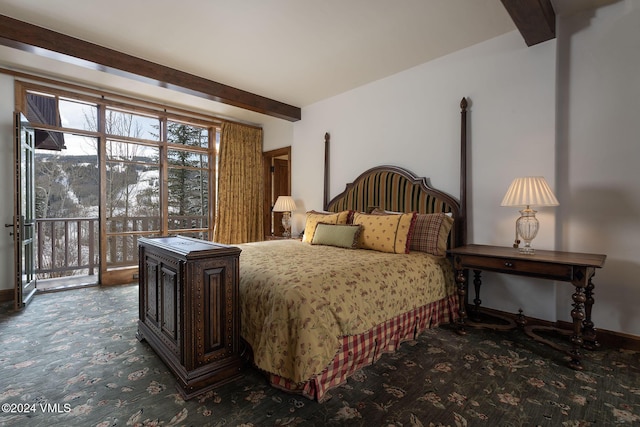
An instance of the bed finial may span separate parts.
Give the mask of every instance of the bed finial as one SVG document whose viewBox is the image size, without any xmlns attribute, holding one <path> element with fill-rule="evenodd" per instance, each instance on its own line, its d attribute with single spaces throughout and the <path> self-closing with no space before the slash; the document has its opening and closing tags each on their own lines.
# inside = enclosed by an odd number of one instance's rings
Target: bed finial
<svg viewBox="0 0 640 427">
<path fill-rule="evenodd" d="M 325 142 L 325 148 L 324 171 L 324 210 L 327 210 L 329 202 L 329 155 L 330 135 L 327 131 L 324 136 Z"/>
</svg>

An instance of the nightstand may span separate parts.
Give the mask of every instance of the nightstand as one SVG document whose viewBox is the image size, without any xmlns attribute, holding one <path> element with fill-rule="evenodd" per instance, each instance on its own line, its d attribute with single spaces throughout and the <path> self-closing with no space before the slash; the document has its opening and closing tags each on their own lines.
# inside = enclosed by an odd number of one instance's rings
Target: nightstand
<svg viewBox="0 0 640 427">
<path fill-rule="evenodd" d="M 466 333 L 465 326 L 482 327 L 493 327 L 489 325 L 471 321 L 467 318 L 466 307 L 467 282 L 466 271 L 473 270 L 475 294 L 473 312 L 479 312 L 480 304 L 481 272 L 486 271 L 540 278 L 571 283 L 576 288 L 572 296 L 573 301 L 571 315 L 573 322 L 572 331 L 563 331 L 569 335 L 570 347 L 566 348 L 546 339 L 535 333 L 535 330 L 551 330 L 563 332 L 557 328 L 541 326 L 527 326 L 522 314 L 518 315 L 517 325 L 524 329 L 525 333 L 534 339 L 566 353 L 571 359 L 568 366 L 578 370 L 582 370 L 580 347 L 591 349 L 599 347 L 594 326 L 591 317 L 594 300 L 593 292 L 594 286 L 592 280 L 596 270 L 604 265 L 606 255 L 537 250 L 534 254 L 520 254 L 516 248 L 481 245 L 468 245 L 449 250 L 448 254 L 452 256 L 458 293 L 460 299 L 458 333 Z"/>
</svg>

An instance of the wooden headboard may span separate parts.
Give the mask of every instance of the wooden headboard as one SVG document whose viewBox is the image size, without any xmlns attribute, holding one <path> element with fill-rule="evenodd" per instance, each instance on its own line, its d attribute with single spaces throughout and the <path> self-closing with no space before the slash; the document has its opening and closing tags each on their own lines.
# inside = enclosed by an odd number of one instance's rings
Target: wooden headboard
<svg viewBox="0 0 640 427">
<path fill-rule="evenodd" d="M 460 105 L 461 109 L 461 174 L 460 178 L 461 190 L 460 200 L 444 192 L 431 187 L 428 178 L 418 177 L 408 170 L 395 166 L 379 166 L 367 170 L 346 186 L 344 191 L 332 199 L 328 201 L 329 167 L 329 149 L 330 137 L 328 133 L 325 134 L 325 175 L 324 179 L 325 191 L 325 210 L 333 212 L 348 210 L 353 210 L 361 212 L 370 212 L 374 207 L 389 211 L 402 212 L 435 213 L 439 212 L 450 213 L 454 219 L 454 224 L 450 238 L 450 248 L 466 244 L 466 155 L 467 151 L 466 122 L 467 100 L 463 98 Z"/>
</svg>

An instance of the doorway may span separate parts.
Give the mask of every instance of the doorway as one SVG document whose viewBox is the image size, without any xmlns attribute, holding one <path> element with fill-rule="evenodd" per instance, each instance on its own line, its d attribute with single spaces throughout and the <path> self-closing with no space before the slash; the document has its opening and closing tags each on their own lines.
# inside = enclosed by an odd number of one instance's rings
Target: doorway
<svg viewBox="0 0 640 427">
<path fill-rule="evenodd" d="M 97 171 L 97 138 L 85 138 L 69 133 L 33 128 L 28 117 L 18 112 L 16 116 L 15 182 L 14 219 L 15 294 L 14 303 L 16 309 L 21 309 L 28 303 L 34 293 L 97 284 L 99 270 L 97 201 L 99 194 L 99 175 Z M 33 116 L 37 113 L 42 116 L 55 110 L 50 102 L 31 105 L 26 114 Z M 95 201 L 96 209 L 90 209 L 91 200 Z"/>
<path fill-rule="evenodd" d="M 38 277 L 37 288 L 39 292 L 95 285 L 98 283 L 100 267 L 99 246 L 99 214 L 100 176 L 98 156 L 98 139 L 94 137 L 81 136 L 69 133 L 36 130 L 35 171 L 35 227 L 37 239 L 36 262 Z"/>
<path fill-rule="evenodd" d="M 291 195 L 291 146 L 265 152 L 263 154 L 264 176 L 265 187 L 264 196 L 264 223 L 265 237 L 272 236 L 281 237 L 284 231 L 282 224 L 282 213 L 271 211 L 279 195 Z"/>
</svg>

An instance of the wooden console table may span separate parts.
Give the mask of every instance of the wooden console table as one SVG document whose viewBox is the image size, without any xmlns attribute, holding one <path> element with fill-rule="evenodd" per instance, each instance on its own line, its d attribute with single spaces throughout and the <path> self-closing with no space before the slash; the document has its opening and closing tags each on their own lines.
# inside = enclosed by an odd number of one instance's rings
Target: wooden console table
<svg viewBox="0 0 640 427">
<path fill-rule="evenodd" d="M 596 268 L 601 268 L 604 264 L 607 255 L 538 250 L 533 254 L 520 254 L 516 248 L 481 245 L 467 245 L 447 251 L 452 256 L 460 300 L 458 333 L 466 333 L 465 326 L 484 327 L 492 327 L 491 325 L 468 321 L 466 307 L 467 281 L 465 271 L 474 270 L 475 297 L 473 310 L 478 313 L 480 306 L 481 271 L 489 271 L 540 278 L 571 283 L 575 288 L 571 313 L 573 321 L 573 331 L 563 331 L 570 336 L 570 346 L 566 348 L 535 334 L 535 330 L 551 330 L 564 332 L 557 328 L 538 326 L 525 326 L 526 322 L 521 312 L 515 323 L 534 339 L 566 353 L 571 358 L 569 365 L 572 369 L 582 370 L 581 357 L 581 347 L 592 349 L 599 347 L 594 326 L 591 317 L 594 301 L 593 292 L 594 286 L 592 281 Z"/>
</svg>

